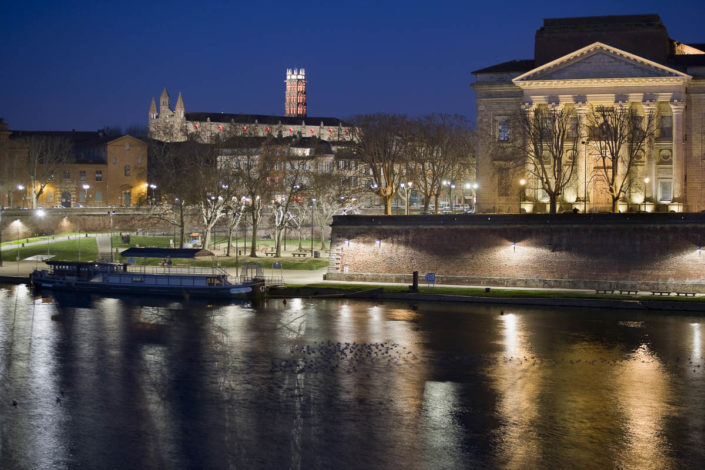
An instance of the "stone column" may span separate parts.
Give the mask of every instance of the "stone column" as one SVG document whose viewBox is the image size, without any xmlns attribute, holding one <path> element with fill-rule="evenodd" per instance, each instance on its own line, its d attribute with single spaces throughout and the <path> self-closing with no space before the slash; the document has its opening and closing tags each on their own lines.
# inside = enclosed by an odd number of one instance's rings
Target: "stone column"
<svg viewBox="0 0 705 470">
<path fill-rule="evenodd" d="M 649 178 L 649 183 L 644 182 L 644 194 L 645 204 L 647 198 L 654 198 L 656 193 L 654 189 L 657 183 L 656 174 L 656 164 L 658 157 L 652 146 L 649 147 L 654 138 L 650 138 L 650 142 L 645 142 L 645 146 L 644 150 L 645 156 L 644 166 L 645 165 L 643 178 Z M 656 117 L 657 103 L 652 100 L 645 100 L 641 103 L 645 113 L 644 120 L 644 126 L 648 126 L 651 119 L 653 128 L 657 127 Z M 650 149 L 652 153 L 648 153 Z M 644 209 L 646 209 L 646 205 L 644 205 Z"/>
<path fill-rule="evenodd" d="M 673 128 L 672 147 L 673 194 L 673 201 L 683 203 L 682 211 L 685 207 L 685 159 L 684 136 L 683 113 L 685 105 L 682 101 L 675 99 L 670 102 L 672 112 L 672 124 Z"/>
<path fill-rule="evenodd" d="M 575 170 L 578 172 L 577 185 L 578 199 L 583 201 L 582 212 L 587 213 L 587 203 L 588 199 L 587 190 L 587 151 L 588 131 L 587 120 L 588 106 L 586 102 L 576 102 L 575 107 L 577 114 L 579 125 L 579 132 L 578 147 L 576 150 L 577 158 Z"/>
</svg>

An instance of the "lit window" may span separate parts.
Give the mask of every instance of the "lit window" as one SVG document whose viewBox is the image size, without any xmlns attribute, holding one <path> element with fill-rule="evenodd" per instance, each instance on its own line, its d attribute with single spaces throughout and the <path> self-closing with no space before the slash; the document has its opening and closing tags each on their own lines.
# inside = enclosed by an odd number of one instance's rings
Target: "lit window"
<svg viewBox="0 0 705 470">
<path fill-rule="evenodd" d="M 129 177 L 131 172 L 131 170 L 130 165 L 125 165 L 124 168 L 124 176 Z"/>
<path fill-rule="evenodd" d="M 99 181 L 98 182 L 102 181 L 103 176 L 102 174 L 102 170 L 96 170 L 95 175 L 95 181 Z"/>
<path fill-rule="evenodd" d="M 130 142 L 128 141 L 126 141 L 124 147 L 124 148 L 126 152 L 130 151 Z"/>
<path fill-rule="evenodd" d="M 660 121 L 660 131 L 659 136 L 662 138 L 672 138 L 672 116 L 661 116 Z"/>
</svg>

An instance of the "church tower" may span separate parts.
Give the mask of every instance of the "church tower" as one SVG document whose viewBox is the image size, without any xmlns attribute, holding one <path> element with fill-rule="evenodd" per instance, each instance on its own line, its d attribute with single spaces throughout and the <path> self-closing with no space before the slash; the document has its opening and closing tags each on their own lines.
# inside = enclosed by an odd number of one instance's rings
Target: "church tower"
<svg viewBox="0 0 705 470">
<path fill-rule="evenodd" d="M 307 113 L 306 96 L 306 84 L 305 71 L 303 68 L 299 69 L 287 69 L 286 74 L 285 111 L 285 116 L 290 117 L 306 117 Z"/>
</svg>

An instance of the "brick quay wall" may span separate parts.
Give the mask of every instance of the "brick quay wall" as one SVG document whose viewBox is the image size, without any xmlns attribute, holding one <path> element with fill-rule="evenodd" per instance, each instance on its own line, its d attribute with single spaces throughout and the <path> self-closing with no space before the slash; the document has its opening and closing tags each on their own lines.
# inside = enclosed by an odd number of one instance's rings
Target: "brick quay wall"
<svg viewBox="0 0 705 470">
<path fill-rule="evenodd" d="M 421 285 L 425 273 L 436 273 L 436 283 L 516 287 L 601 289 L 605 288 L 699 292 L 705 292 L 705 213 L 659 214 L 459 215 L 417 216 L 335 216 L 332 226 L 330 264 L 326 279 L 356 281 L 411 282 L 413 270 L 419 272 Z"/>
</svg>

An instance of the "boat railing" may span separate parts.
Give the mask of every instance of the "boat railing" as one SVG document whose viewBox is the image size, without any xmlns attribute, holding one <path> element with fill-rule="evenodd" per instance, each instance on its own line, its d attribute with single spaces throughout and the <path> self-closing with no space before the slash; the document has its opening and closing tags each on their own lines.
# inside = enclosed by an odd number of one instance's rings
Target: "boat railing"
<svg viewBox="0 0 705 470">
<path fill-rule="evenodd" d="M 128 265 L 127 271 L 133 273 L 148 274 L 171 275 L 228 275 L 227 271 L 221 267 L 206 267 L 183 265 L 160 266 L 148 265 Z"/>
</svg>

